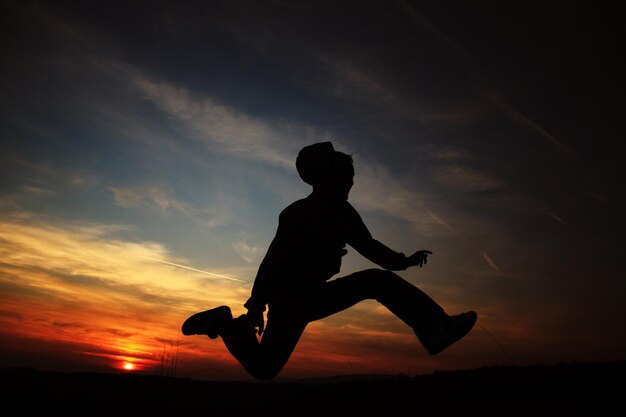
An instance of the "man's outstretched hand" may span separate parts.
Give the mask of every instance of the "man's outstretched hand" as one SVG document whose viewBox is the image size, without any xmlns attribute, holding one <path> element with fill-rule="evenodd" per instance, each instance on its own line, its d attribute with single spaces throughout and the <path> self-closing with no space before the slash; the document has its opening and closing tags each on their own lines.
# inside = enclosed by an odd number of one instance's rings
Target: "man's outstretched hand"
<svg viewBox="0 0 626 417">
<path fill-rule="evenodd" d="M 428 250 L 421 250 L 416 252 L 412 255 L 407 258 L 410 266 L 417 266 L 421 267 L 425 264 L 427 263 L 427 259 L 428 255 L 432 254 L 432 252 Z"/>
</svg>

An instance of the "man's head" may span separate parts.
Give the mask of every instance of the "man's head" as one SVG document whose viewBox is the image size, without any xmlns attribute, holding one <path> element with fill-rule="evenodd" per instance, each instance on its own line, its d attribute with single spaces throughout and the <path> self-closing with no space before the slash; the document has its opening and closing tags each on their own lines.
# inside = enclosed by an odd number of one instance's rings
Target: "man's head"
<svg viewBox="0 0 626 417">
<path fill-rule="evenodd" d="M 305 182 L 313 187 L 314 191 L 320 193 L 346 200 L 353 184 L 354 170 L 352 156 L 341 152 L 335 151 L 331 142 L 321 142 L 304 147 L 299 153 L 296 162 L 296 167 L 300 176 Z"/>
</svg>

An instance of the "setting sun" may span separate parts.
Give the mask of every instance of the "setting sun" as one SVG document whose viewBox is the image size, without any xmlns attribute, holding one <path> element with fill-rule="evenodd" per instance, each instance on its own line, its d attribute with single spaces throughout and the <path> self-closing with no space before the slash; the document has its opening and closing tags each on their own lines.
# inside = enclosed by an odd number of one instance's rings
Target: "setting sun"
<svg viewBox="0 0 626 417">
<path fill-rule="evenodd" d="M 123 366 L 123 369 L 130 371 L 134 370 L 135 368 L 134 364 L 133 364 L 129 362 L 124 362 L 122 368 Z"/>
</svg>

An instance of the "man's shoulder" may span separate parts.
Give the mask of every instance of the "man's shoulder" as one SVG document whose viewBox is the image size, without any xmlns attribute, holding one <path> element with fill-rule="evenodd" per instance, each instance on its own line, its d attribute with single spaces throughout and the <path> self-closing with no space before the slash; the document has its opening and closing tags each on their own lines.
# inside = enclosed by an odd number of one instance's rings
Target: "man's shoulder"
<svg viewBox="0 0 626 417">
<path fill-rule="evenodd" d="M 358 213 L 356 209 L 354 207 L 350 202 L 346 200 L 346 201 L 343 202 L 343 209 L 346 210 L 356 213 Z"/>
<path fill-rule="evenodd" d="M 328 211 L 328 206 L 322 205 L 310 196 L 297 200 L 290 204 L 282 210 L 281 217 L 288 216 L 297 216 L 314 212 L 324 211 Z M 356 209 L 347 201 L 343 201 L 332 208 L 332 212 L 342 212 L 350 216 L 355 216 L 360 217 Z"/>
<path fill-rule="evenodd" d="M 295 201 L 290 204 L 281 211 L 280 216 L 285 217 L 296 215 L 300 213 L 309 211 L 313 210 L 313 205 L 309 197 L 305 197 Z"/>
<path fill-rule="evenodd" d="M 305 197 L 294 201 L 288 205 L 282 210 L 284 211 L 290 211 L 295 210 L 311 205 L 311 200 L 309 197 Z"/>
</svg>

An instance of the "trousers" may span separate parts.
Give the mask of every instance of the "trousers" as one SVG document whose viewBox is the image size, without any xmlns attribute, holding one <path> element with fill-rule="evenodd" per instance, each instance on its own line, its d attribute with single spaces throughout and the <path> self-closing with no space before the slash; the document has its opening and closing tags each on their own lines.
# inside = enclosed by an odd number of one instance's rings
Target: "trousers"
<svg viewBox="0 0 626 417">
<path fill-rule="evenodd" d="M 359 302 L 369 299 L 377 300 L 402 321 L 412 328 L 418 337 L 428 331 L 438 322 L 447 316 L 443 308 L 424 292 L 395 273 L 384 269 L 368 269 L 334 279 L 316 287 L 294 292 L 286 296 L 282 296 L 269 303 L 265 330 L 260 340 L 245 314 L 233 319 L 223 327 L 220 334 L 226 347 L 252 377 L 262 380 L 270 380 L 276 377 L 287 363 L 306 327 L 310 322 L 322 319 L 351 307 Z"/>
</svg>

